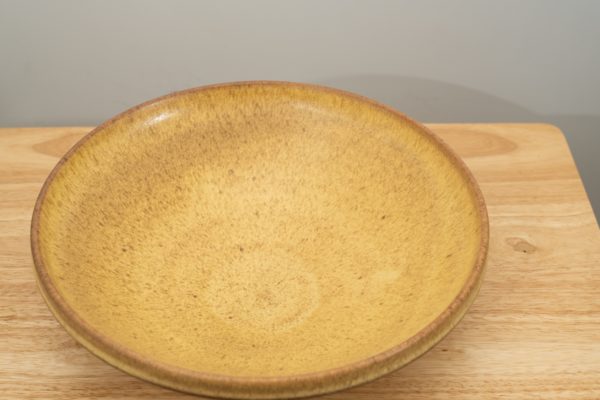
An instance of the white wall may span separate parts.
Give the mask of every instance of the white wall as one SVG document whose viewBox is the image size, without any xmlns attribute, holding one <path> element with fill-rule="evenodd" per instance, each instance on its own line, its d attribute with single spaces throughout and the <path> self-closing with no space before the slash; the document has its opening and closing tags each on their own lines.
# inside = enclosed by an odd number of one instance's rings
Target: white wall
<svg viewBox="0 0 600 400">
<path fill-rule="evenodd" d="M 253 79 L 276 79 L 319 83 L 347 89 L 381 100 L 418 119 L 429 122 L 480 121 L 530 121 L 555 123 L 565 131 L 597 211 L 600 207 L 600 163 L 596 154 L 600 149 L 600 1 L 516 1 L 326 1 L 243 0 L 213 1 L 56 1 L 0 0 L 0 126 L 93 125 L 138 102 L 176 90 L 216 82 Z"/>
</svg>

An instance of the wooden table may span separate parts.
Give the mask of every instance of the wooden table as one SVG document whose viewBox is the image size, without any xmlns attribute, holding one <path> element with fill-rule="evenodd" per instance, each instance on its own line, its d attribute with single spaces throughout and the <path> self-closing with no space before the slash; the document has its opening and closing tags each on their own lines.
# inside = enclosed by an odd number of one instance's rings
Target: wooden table
<svg viewBox="0 0 600 400">
<path fill-rule="evenodd" d="M 459 326 L 435 348 L 409 366 L 368 384 L 323 397 L 329 399 L 359 398 L 364 399 L 600 399 L 600 232 L 564 137 L 556 127 L 542 124 L 442 124 L 430 126 L 465 159 L 481 185 L 490 213 L 491 239 L 487 273 L 478 299 Z M 43 181 L 60 156 L 90 128 L 89 127 L 0 129 L 0 398 L 5 399 L 156 399 L 173 399 L 187 396 L 130 377 L 93 356 L 70 337 L 59 325 L 48 310 L 36 288 L 29 246 L 29 225 L 34 202 Z"/>
</svg>

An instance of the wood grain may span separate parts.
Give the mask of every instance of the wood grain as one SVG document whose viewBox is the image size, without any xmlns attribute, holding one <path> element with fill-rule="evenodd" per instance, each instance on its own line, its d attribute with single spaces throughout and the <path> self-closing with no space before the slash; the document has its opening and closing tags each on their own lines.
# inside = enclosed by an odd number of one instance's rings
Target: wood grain
<svg viewBox="0 0 600 400">
<path fill-rule="evenodd" d="M 463 321 L 443 342 L 411 365 L 366 385 L 323 397 L 329 399 L 355 398 L 452 399 L 508 398 L 515 399 L 561 398 L 570 399 L 600 399 L 600 232 L 563 135 L 556 127 L 542 124 L 438 124 L 429 126 L 463 156 L 481 185 L 490 213 L 491 239 L 487 273 L 479 297 Z M 32 209 L 43 180 L 60 157 L 89 127 L 0 129 L 0 399 L 83 399 L 194 398 L 132 378 L 97 359 L 71 339 L 51 315 L 36 288 L 29 246 L 29 226 Z"/>
</svg>

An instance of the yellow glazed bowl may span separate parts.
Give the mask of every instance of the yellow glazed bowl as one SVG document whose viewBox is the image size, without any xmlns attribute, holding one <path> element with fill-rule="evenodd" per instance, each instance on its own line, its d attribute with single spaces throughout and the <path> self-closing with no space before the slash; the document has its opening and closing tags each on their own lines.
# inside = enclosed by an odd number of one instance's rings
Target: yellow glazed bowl
<svg viewBox="0 0 600 400">
<path fill-rule="evenodd" d="M 45 182 L 35 207 L 31 235 L 33 256 L 41 292 L 55 316 L 72 336 L 101 359 L 137 377 L 181 391 L 220 397 L 245 398 L 299 397 L 334 391 L 368 381 L 404 365 L 430 349 L 459 321 L 476 295 L 481 280 L 488 241 L 488 223 L 484 203 L 476 183 L 461 160 L 429 130 L 386 106 L 353 94 L 317 86 L 278 82 L 244 82 L 191 89 L 147 102 L 108 121 L 87 135 L 64 156 Z"/>
</svg>

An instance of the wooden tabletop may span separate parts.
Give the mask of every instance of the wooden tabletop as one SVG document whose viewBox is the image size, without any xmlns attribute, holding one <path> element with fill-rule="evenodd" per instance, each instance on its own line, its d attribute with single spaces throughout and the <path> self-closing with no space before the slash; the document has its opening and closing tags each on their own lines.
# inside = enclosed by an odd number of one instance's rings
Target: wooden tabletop
<svg viewBox="0 0 600 400">
<path fill-rule="evenodd" d="M 367 384 L 321 398 L 332 399 L 600 399 L 600 232 L 563 134 L 555 127 L 543 124 L 437 124 L 429 126 L 464 158 L 481 185 L 490 213 L 491 238 L 487 272 L 478 298 L 462 322 L 439 345 L 407 367 Z M 93 356 L 69 336 L 54 319 L 36 288 L 29 243 L 29 225 L 34 202 L 44 180 L 60 156 L 90 129 L 85 127 L 0 129 L 0 399 L 159 399 L 194 398 L 130 377 Z"/>
</svg>

